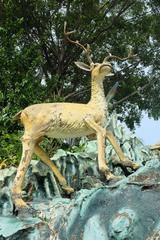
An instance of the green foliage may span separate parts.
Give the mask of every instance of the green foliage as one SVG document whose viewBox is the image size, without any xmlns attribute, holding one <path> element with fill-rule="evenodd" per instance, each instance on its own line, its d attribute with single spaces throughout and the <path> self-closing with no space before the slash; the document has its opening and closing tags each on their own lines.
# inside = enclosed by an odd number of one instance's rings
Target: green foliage
<svg viewBox="0 0 160 240">
<path fill-rule="evenodd" d="M 55 153 L 58 148 L 62 148 L 63 142 L 63 141 L 59 139 L 45 138 L 41 144 L 40 144 L 43 149 L 45 149 L 45 150 L 50 158 L 51 157 L 52 157 L 54 153 Z"/>
<path fill-rule="evenodd" d="M 84 152 L 86 147 L 86 143 L 83 142 L 83 143 L 80 141 L 75 142 L 74 140 L 74 144 L 65 144 L 61 145 L 61 148 L 72 153 L 75 153 Z"/>
<path fill-rule="evenodd" d="M 20 135 L 21 136 L 20 132 L 19 134 L 15 133 L 10 133 L 10 134 L 3 131 L 2 134 L 2 136 L 0 138 L 1 146 L 0 159 L 0 163 L 4 163 L 8 166 L 9 165 L 16 166 L 19 162 L 21 155 L 21 144 L 19 140 Z"/>
<path fill-rule="evenodd" d="M 13 115 L 20 110 L 31 104 L 43 102 L 68 101 L 85 102 L 89 100 L 90 96 L 88 89 L 90 83 L 89 76 L 77 69 L 74 65 L 74 61 L 81 60 L 85 61 L 82 50 L 66 42 L 63 35 L 63 27 L 64 21 L 67 21 L 69 30 L 77 29 L 77 32 L 71 37 L 75 40 L 78 39 L 82 44 L 89 43 L 92 49 L 92 57 L 95 62 L 101 61 L 109 52 L 122 57 L 127 55 L 127 49 L 131 47 L 134 52 L 138 54 L 138 58 L 130 61 L 113 63 L 115 70 L 115 76 L 104 82 L 106 94 L 116 81 L 119 81 L 119 89 L 114 100 L 121 103 L 114 105 L 118 113 L 121 113 L 121 120 L 126 122 L 130 128 L 134 128 L 134 124 L 140 121 L 142 110 L 148 112 L 149 116 L 159 119 L 160 113 L 160 84 L 159 79 L 160 67 L 160 33 L 159 29 L 160 21 L 159 15 L 160 9 L 160 3 L 156 0 L 149 1 L 131 0 L 110 1 L 88 0 L 81 1 L 77 0 L 70 1 L 36 0 L 16 1 L 18 0 L 0 0 L 0 125 L 0 143 L 1 145 L 0 158 L 4 159 L 6 154 L 6 158 L 11 159 L 13 154 L 17 152 L 17 160 L 19 157 L 19 144 L 16 139 L 17 133 L 20 127 L 11 121 Z M 123 98 L 142 88 L 137 94 L 133 95 L 125 101 L 120 101 Z M 146 88 L 142 87 L 146 84 Z"/>
</svg>

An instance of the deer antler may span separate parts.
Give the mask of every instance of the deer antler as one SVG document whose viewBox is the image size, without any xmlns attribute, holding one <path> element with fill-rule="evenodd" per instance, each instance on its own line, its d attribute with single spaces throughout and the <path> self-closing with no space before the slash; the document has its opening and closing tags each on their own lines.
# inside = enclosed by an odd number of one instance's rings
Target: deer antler
<svg viewBox="0 0 160 240">
<path fill-rule="evenodd" d="M 87 44 L 87 47 L 83 47 L 85 46 L 81 44 L 78 40 L 74 41 L 69 38 L 69 37 L 71 34 L 76 32 L 76 30 L 75 30 L 68 32 L 66 30 L 67 26 L 67 22 L 64 22 L 64 35 L 67 40 L 71 43 L 81 47 L 84 51 L 87 57 L 88 61 L 90 64 L 91 65 L 95 64 L 94 63 L 92 60 L 90 55 L 91 51 L 89 44 Z"/>
<path fill-rule="evenodd" d="M 132 54 L 132 50 L 130 48 L 129 51 L 128 56 L 123 58 L 113 55 L 110 53 L 109 52 L 109 56 L 105 57 L 103 61 L 104 62 L 108 61 L 110 59 L 116 59 L 121 61 L 125 61 L 125 60 L 133 58 L 137 56 L 137 54 Z"/>
</svg>

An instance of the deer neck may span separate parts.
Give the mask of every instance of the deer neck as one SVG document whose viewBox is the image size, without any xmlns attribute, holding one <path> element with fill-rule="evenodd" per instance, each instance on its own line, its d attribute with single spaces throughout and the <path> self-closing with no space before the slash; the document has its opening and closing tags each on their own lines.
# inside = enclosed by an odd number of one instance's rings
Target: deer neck
<svg viewBox="0 0 160 240">
<path fill-rule="evenodd" d="M 98 105 L 102 105 L 100 106 L 106 108 L 107 106 L 106 100 L 104 92 L 103 80 L 95 81 L 97 80 L 93 78 L 91 82 L 91 98 L 89 102 L 91 104 Z"/>
</svg>

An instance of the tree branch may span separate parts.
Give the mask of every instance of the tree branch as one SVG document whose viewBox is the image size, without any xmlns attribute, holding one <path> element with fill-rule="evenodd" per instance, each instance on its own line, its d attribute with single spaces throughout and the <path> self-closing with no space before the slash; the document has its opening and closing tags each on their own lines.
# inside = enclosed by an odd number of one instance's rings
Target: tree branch
<svg viewBox="0 0 160 240">
<path fill-rule="evenodd" d="M 69 98 L 74 96 L 74 97 L 83 93 L 89 92 L 90 90 L 90 86 L 89 86 L 84 89 L 77 92 L 74 92 L 70 93 L 64 97 L 64 101 L 65 100 Z"/>
<path fill-rule="evenodd" d="M 153 81 L 146 84 L 142 87 L 139 87 L 137 90 L 126 96 L 120 100 L 112 104 L 115 105 L 113 106 L 118 105 L 129 98 L 137 94 L 141 91 L 148 87 L 151 83 L 153 83 Z"/>
<path fill-rule="evenodd" d="M 101 34 L 109 30 L 114 24 L 117 19 L 129 8 L 134 4 L 136 3 L 133 1 L 128 4 L 125 3 L 121 9 L 120 10 L 118 14 L 114 17 L 112 21 L 107 27 L 102 29 L 100 28 L 97 32 L 95 36 L 89 41 L 89 44 L 91 44 L 101 36 Z"/>
</svg>

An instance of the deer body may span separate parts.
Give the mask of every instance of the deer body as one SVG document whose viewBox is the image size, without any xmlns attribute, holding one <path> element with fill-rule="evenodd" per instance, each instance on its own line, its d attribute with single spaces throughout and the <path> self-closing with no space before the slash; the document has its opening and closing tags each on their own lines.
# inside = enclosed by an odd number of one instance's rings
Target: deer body
<svg viewBox="0 0 160 240">
<path fill-rule="evenodd" d="M 23 125 L 26 126 L 29 124 L 29 131 L 34 133 L 38 138 L 40 137 L 47 136 L 53 138 L 73 138 L 87 136 L 96 132 L 86 124 L 85 120 L 89 118 L 95 121 L 99 125 L 103 127 L 107 120 L 107 104 L 104 93 L 103 84 L 102 80 L 98 83 L 92 81 L 91 96 L 91 100 L 87 104 L 69 103 L 48 103 L 36 104 L 28 107 L 23 110 L 20 114 L 20 119 Z"/>
<path fill-rule="evenodd" d="M 68 186 L 66 181 L 57 168 L 44 151 L 39 145 L 45 135 L 52 138 L 73 138 L 95 134 L 97 136 L 98 152 L 98 169 L 104 174 L 108 180 L 115 178 L 115 176 L 110 172 L 105 159 L 105 137 L 109 140 L 116 152 L 122 165 L 137 169 L 139 166 L 124 156 L 123 152 L 117 143 L 112 133 L 105 129 L 105 124 L 107 120 L 107 104 L 104 93 L 103 84 L 105 77 L 113 75 L 112 72 L 112 67 L 110 63 L 105 60 L 101 63 L 93 63 L 89 56 L 90 66 L 80 62 L 76 62 L 76 65 L 82 69 L 91 72 L 91 99 L 87 104 L 69 103 L 46 103 L 33 105 L 26 108 L 17 114 L 16 118 L 19 118 L 24 126 L 24 133 L 22 140 L 23 150 L 20 165 L 19 165 L 12 189 L 12 195 L 15 205 L 20 208 L 28 206 L 23 200 L 21 194 L 24 177 L 27 170 L 33 154 L 34 153 L 39 156 L 42 161 L 50 167 L 60 184 L 63 190 L 69 193 L 73 192 L 72 188 Z M 77 45 L 82 45 L 76 42 Z"/>
<path fill-rule="evenodd" d="M 38 136 L 47 136 L 53 138 L 73 138 L 85 136 L 92 134 L 94 131 L 87 126 L 84 120 L 89 117 L 92 116 L 96 123 L 101 124 L 102 120 L 102 114 L 97 114 L 96 106 L 94 106 L 92 110 L 89 104 L 60 103 L 55 103 L 51 104 L 37 104 L 27 108 L 22 111 L 20 118 L 21 121 L 24 126 L 27 125 L 26 122 L 30 122 L 30 129 Z"/>
</svg>

